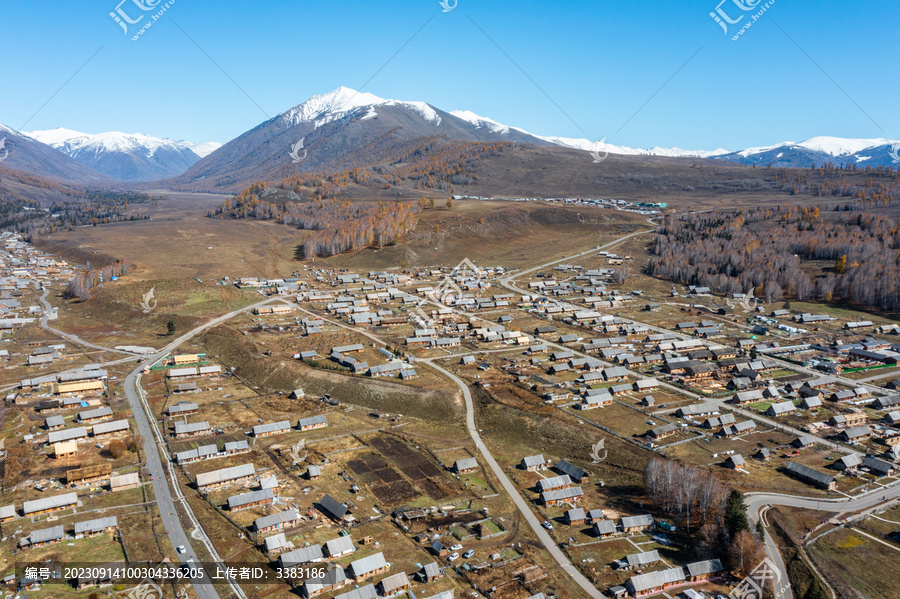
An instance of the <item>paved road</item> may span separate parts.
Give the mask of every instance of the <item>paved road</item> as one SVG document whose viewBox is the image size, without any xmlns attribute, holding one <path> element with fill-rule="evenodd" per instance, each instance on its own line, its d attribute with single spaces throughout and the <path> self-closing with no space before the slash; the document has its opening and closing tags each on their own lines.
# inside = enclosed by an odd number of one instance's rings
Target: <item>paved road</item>
<svg viewBox="0 0 900 599">
<path fill-rule="evenodd" d="M 184 546 L 187 552 L 180 556 L 183 563 L 200 561 L 193 549 L 178 516 L 172 490 L 195 527 L 201 534 L 201 540 L 214 561 L 218 563 L 222 561 L 181 492 L 171 464 L 166 454 L 164 437 L 143 397 L 140 382 L 144 364 L 129 373 L 125 380 L 124 388 L 136 422 L 138 432 L 144 439 L 144 451 L 148 470 L 151 476 L 157 504 L 170 541 L 174 547 Z M 261 302 L 216 318 L 181 336 L 156 353 L 147 357 L 147 364 L 152 364 L 168 355 L 182 344 L 198 334 L 234 317 L 275 300 L 267 299 Z M 201 582 L 194 582 L 193 586 L 200 599 L 218 599 L 219 595 L 212 583 L 205 579 Z M 246 598 L 241 589 L 233 582 L 229 585 L 238 597 Z M 166 457 L 165 468 L 160 455 L 161 451 Z"/>
<path fill-rule="evenodd" d="M 749 493 L 745 495 L 748 510 L 754 519 L 762 508 L 769 504 L 783 506 L 838 513 L 855 513 L 873 509 L 884 503 L 900 498 L 900 483 L 896 482 L 886 488 L 878 488 L 861 495 L 851 498 L 829 499 L 819 499 L 811 497 L 764 493 Z"/>
<path fill-rule="evenodd" d="M 606 597 L 596 589 L 591 582 L 576 569 L 559 548 L 555 541 L 541 525 L 528 504 L 514 486 L 481 439 L 475 424 L 474 407 L 470 391 L 464 381 L 434 362 L 434 358 L 416 360 L 427 364 L 454 382 L 463 393 L 467 411 L 466 422 L 469 433 L 476 445 L 510 497 L 547 550 L 561 566 L 590 597 L 601 599 Z M 318 317 L 328 323 L 363 335 L 379 344 L 386 345 L 384 341 L 372 334 L 359 328 L 326 318 L 299 307 L 302 312 Z M 513 351 L 521 348 L 511 348 L 496 351 Z M 463 354 L 455 354 L 446 358 L 457 358 Z"/>
<path fill-rule="evenodd" d="M 427 363 L 453 381 L 462 391 L 465 401 L 467 413 L 466 422 L 469 433 L 488 465 L 500 481 L 505 491 L 515 504 L 539 539 L 564 571 L 584 590 L 587 596 L 600 599 L 605 597 L 568 559 L 553 539 L 541 525 L 528 504 L 506 475 L 502 468 L 494 458 L 480 437 L 475 421 L 474 404 L 468 387 L 464 381 L 449 371 L 430 360 L 421 360 Z"/>
<path fill-rule="evenodd" d="M 855 516 L 859 514 L 863 516 L 888 505 L 893 505 L 900 497 L 900 484 L 895 483 L 891 487 L 878 489 L 854 498 L 829 499 L 825 500 L 807 497 L 762 493 L 750 493 L 745 495 L 745 500 L 751 520 L 754 522 L 761 517 L 760 512 L 765 510 L 768 506 L 782 506 L 837 513 L 849 513 Z M 768 533 L 765 540 L 768 552 L 776 566 L 781 572 L 782 580 L 787 580 L 787 570 L 779 549 Z M 794 599 L 789 585 L 784 595 L 785 599 Z"/>
</svg>

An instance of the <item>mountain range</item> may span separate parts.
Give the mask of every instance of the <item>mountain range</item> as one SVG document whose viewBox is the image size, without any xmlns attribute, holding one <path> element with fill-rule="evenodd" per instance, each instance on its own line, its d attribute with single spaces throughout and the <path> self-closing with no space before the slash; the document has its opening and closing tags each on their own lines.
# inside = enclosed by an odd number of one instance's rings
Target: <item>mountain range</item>
<svg viewBox="0 0 900 599">
<path fill-rule="evenodd" d="M 127 134 L 119 132 L 110 132 L 93 135 L 62 128 L 26 133 L 30 137 L 54 148 L 90 168 L 122 181 L 151 181 L 177 176 L 222 145 L 214 142 L 198 144 L 179 140 L 162 139 L 141 134 Z"/>
<path fill-rule="evenodd" d="M 0 157 L 5 167 L 75 183 L 105 185 L 121 182 L 156 182 L 155 186 L 216 191 L 233 191 L 259 180 L 278 180 L 306 171 L 339 171 L 352 168 L 396 163 L 420 141 L 427 139 L 467 142 L 511 142 L 550 147 L 562 147 L 602 154 L 708 159 L 751 165 L 811 168 L 829 163 L 865 166 L 893 166 L 900 163 L 900 142 L 884 139 L 850 139 L 818 136 L 803 142 L 789 142 L 740 150 L 687 150 L 679 148 L 633 148 L 589 140 L 537 135 L 464 110 L 444 111 L 425 102 L 391 100 L 343 87 L 326 94 L 317 95 L 257 126 L 225 144 L 191 142 L 115 132 L 88 134 L 61 128 L 22 134 L 0 125 Z"/>
</svg>

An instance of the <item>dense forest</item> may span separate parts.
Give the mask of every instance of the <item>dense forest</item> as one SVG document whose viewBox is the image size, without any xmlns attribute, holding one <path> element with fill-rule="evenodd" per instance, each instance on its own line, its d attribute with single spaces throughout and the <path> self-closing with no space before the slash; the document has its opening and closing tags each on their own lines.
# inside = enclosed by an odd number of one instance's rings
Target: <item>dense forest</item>
<svg viewBox="0 0 900 599">
<path fill-rule="evenodd" d="M 416 189 L 445 190 L 452 194 L 454 185 L 477 185 L 478 177 L 470 172 L 474 165 L 488 155 L 494 155 L 514 145 L 508 142 L 484 143 L 449 142 L 441 138 L 423 138 L 409 141 L 390 164 L 351 169 L 327 175 L 319 173 L 298 173 L 276 184 L 256 183 L 217 208 L 210 216 L 219 217 L 226 215 L 239 219 L 250 218 L 276 221 L 311 231 L 300 245 L 300 254 L 305 258 L 327 256 L 368 247 L 378 248 L 397 243 L 404 234 L 416 226 L 418 212 L 429 204 L 424 201 L 416 203 L 395 201 L 353 202 L 337 197 L 351 186 L 373 186 L 389 189 L 396 185 L 413 183 Z M 307 196 L 311 201 L 303 202 Z"/>
<path fill-rule="evenodd" d="M 218 207 L 213 216 L 228 214 L 235 218 L 251 218 L 276 221 L 310 231 L 300 245 L 300 251 L 304 258 L 328 256 L 369 247 L 379 248 L 398 242 L 401 236 L 416 226 L 419 205 L 409 202 L 354 202 L 332 199 L 301 203 L 288 201 L 280 203 L 260 199 L 258 195 L 265 188 L 265 184 L 258 184 Z"/>
<path fill-rule="evenodd" d="M 690 537 L 693 550 L 698 557 L 705 558 L 721 557 L 725 563 L 729 564 L 732 571 L 746 575 L 765 558 L 765 549 L 760 532 L 751 530 L 746 507 L 742 494 L 723 485 L 715 474 L 696 467 L 661 458 L 653 458 L 644 470 L 644 484 L 646 496 L 659 511 L 675 519 Z"/>
<path fill-rule="evenodd" d="M 842 205 L 742 209 L 735 211 L 716 211 L 667 217 L 659 227 L 653 245 L 653 256 L 648 266 L 648 274 L 668 278 L 684 284 L 707 286 L 717 293 L 727 294 L 751 292 L 769 302 L 790 298 L 801 300 L 844 301 L 884 310 L 900 310 L 900 221 L 889 216 L 864 210 L 860 203 L 877 203 L 881 207 L 894 205 L 897 201 L 887 197 Z"/>
<path fill-rule="evenodd" d="M 31 240 L 43 234 L 66 229 L 71 230 L 80 226 L 149 219 L 147 215 L 131 213 L 131 206 L 156 202 L 150 196 L 142 193 L 79 188 L 60 182 L 0 167 L 0 230 L 9 230 L 24 234 Z M 42 194 L 41 200 L 26 196 L 24 190 Z"/>
</svg>

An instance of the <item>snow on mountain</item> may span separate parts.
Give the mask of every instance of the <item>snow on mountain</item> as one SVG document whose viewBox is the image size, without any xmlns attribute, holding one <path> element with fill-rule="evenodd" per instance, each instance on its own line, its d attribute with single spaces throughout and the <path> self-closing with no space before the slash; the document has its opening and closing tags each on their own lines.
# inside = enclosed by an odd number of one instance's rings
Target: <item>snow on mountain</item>
<svg viewBox="0 0 900 599">
<path fill-rule="evenodd" d="M 510 128 L 491 119 L 480 116 L 470 111 L 455 110 L 450 112 L 450 114 L 470 123 L 479 128 L 485 127 L 494 132 L 504 134 L 508 133 Z"/>
<path fill-rule="evenodd" d="M 540 136 L 518 128 L 505 126 L 489 118 L 478 115 L 470 111 L 457 110 L 450 113 L 455 116 L 479 127 L 486 127 L 493 131 L 504 134 L 512 130 L 533 136 L 555 145 L 591 152 L 596 151 L 627 155 L 649 155 L 673 157 L 700 157 L 705 158 L 729 153 L 730 151 L 721 148 L 713 151 L 695 150 L 686 150 L 679 148 L 666 148 L 656 147 L 648 149 L 613 145 L 600 141 L 593 141 L 585 139 L 550 136 Z"/>
<path fill-rule="evenodd" d="M 199 143 L 191 144 L 188 146 L 195 154 L 202 159 L 221 147 L 223 144 L 216 142 L 205 142 L 203 143 Z"/>
<path fill-rule="evenodd" d="M 98 171 L 87 168 L 75 160 L 37 140 L 0 123 L 0 163 L 4 167 L 44 177 L 55 178 L 63 181 L 79 183 L 107 184 L 113 181 Z"/>
<path fill-rule="evenodd" d="M 441 124 L 441 118 L 431 106 L 424 102 L 413 102 L 384 99 L 369 93 L 361 92 L 343 86 L 327 94 L 313 96 L 303 103 L 280 114 L 289 126 L 312 121 L 316 129 L 328 123 L 341 118 L 361 108 L 369 108 L 363 119 L 377 118 L 376 106 L 399 106 L 408 108 L 415 111 L 425 119 L 437 125 Z"/>
<path fill-rule="evenodd" d="M 777 149 L 785 148 L 796 149 L 804 149 L 836 157 L 853 155 L 868 149 L 893 144 L 893 141 L 881 138 L 871 139 L 855 139 L 820 136 L 801 142 L 786 141 L 771 146 L 748 148 L 736 153 L 746 158 L 752 155 L 765 153 Z"/>
<path fill-rule="evenodd" d="M 643 148 L 633 148 L 625 146 L 619 146 L 607 143 L 603 140 L 595 142 L 585 139 L 536 136 L 553 144 L 586 151 L 598 151 L 624 155 L 644 155 L 670 157 L 690 157 L 707 158 L 730 153 L 730 151 L 722 148 L 713 151 L 703 150 L 688 150 L 676 147 L 667 148 L 663 147 Z"/>
<path fill-rule="evenodd" d="M 24 133 L 24 134 L 59 151 L 96 170 L 121 180 L 153 180 L 172 176 L 182 173 L 204 156 L 218 148 L 221 144 L 210 142 L 200 144 L 179 140 L 163 139 L 138 133 L 107 132 L 96 134 L 89 134 L 62 128 Z"/>
<path fill-rule="evenodd" d="M 96 134 L 89 134 L 62 128 L 56 128 L 50 130 L 27 132 L 25 134 L 52 147 L 59 149 L 70 155 L 87 151 L 95 153 L 145 151 L 147 156 L 152 156 L 161 149 L 169 149 L 178 151 L 187 149 L 193 151 L 193 147 L 212 148 L 208 153 L 222 145 L 215 142 L 209 142 L 200 144 L 179 140 L 166 139 L 149 136 L 140 133 L 130 134 L 119 132 L 108 132 Z"/>
</svg>

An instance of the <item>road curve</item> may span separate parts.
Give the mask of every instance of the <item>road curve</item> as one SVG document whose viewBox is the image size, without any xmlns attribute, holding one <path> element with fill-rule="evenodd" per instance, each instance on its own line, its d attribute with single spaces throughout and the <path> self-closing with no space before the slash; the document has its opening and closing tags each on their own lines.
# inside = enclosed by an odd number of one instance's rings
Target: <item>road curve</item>
<svg viewBox="0 0 900 599">
<path fill-rule="evenodd" d="M 585 592 L 589 597 L 600 599 L 606 598 L 568 559 L 553 539 L 541 525 L 528 504 L 506 475 L 480 437 L 475 422 L 474 403 L 469 389 L 463 380 L 444 368 L 427 359 L 419 361 L 426 363 L 456 383 L 463 394 L 467 411 L 466 420 L 468 431 L 485 460 L 509 496 L 547 550 L 560 566 Z"/>
<path fill-rule="evenodd" d="M 474 405 L 469 389 L 463 381 L 449 371 L 435 363 L 433 358 L 418 359 L 417 362 L 427 364 L 454 382 L 463 393 L 467 410 L 466 423 L 469 434 L 506 491 L 545 547 L 568 575 L 592 597 L 596 599 L 606 598 L 574 567 L 547 532 L 543 529 L 527 503 L 503 471 L 481 439 L 475 424 Z M 307 310 L 299 308 L 302 312 L 321 318 L 325 321 L 336 326 L 359 333 L 384 346 L 385 342 L 374 335 L 358 328 L 325 318 Z"/>
<path fill-rule="evenodd" d="M 39 299 L 44 309 L 44 313 L 39 322 L 40 327 L 63 338 L 68 340 L 73 343 L 78 344 L 95 349 L 114 353 L 118 353 L 137 357 L 141 354 L 105 347 L 87 342 L 75 335 L 63 332 L 48 325 L 49 316 L 53 308 L 47 299 L 50 289 L 45 287 L 43 294 Z"/>
<path fill-rule="evenodd" d="M 190 560 L 199 564 L 200 560 L 193 550 L 189 539 L 178 517 L 172 491 L 168 483 L 169 478 L 185 511 L 195 526 L 203 534 L 201 539 L 215 562 L 222 562 L 220 557 L 180 492 L 177 481 L 171 469 L 171 463 L 167 461 L 165 469 L 160 453 L 165 451 L 164 437 L 143 397 L 140 380 L 144 367 L 143 363 L 127 375 L 124 385 L 126 396 L 131 407 L 138 431 L 145 441 L 143 447 L 148 470 L 151 475 L 156 499 L 167 534 L 174 547 L 184 546 L 187 552 L 179 556 L 184 563 Z M 277 300 L 268 299 L 218 317 L 182 335 L 154 354 L 147 357 L 147 364 L 152 364 L 166 356 L 182 344 L 198 334 L 241 314 Z M 199 599 L 218 599 L 219 594 L 207 577 L 202 581 L 194 581 L 193 586 Z M 239 586 L 231 580 L 230 585 L 237 597 L 246 598 Z"/>
</svg>

